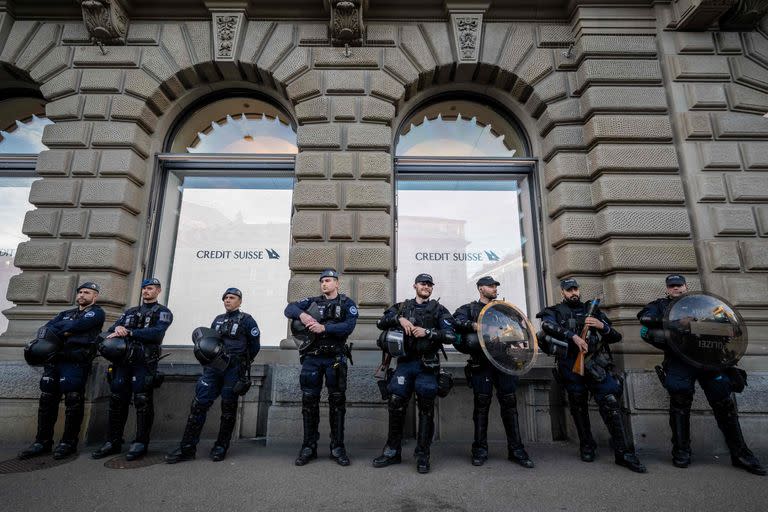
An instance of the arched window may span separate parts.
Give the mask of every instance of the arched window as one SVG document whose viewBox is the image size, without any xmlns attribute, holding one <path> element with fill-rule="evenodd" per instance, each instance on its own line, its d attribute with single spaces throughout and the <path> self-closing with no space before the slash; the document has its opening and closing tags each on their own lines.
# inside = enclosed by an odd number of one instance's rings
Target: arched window
<svg viewBox="0 0 768 512">
<path fill-rule="evenodd" d="M 162 206 L 155 237 L 153 262 L 154 274 L 164 283 L 168 307 L 174 312 L 175 320 L 166 337 L 166 344 L 189 344 L 191 331 L 199 325 L 209 325 L 214 316 L 222 312 L 221 298 L 224 289 L 238 287 L 243 293 L 243 311 L 252 313 L 260 326 L 262 345 L 277 345 L 285 335 L 284 308 L 290 274 L 288 259 L 293 182 L 294 155 L 297 151 L 296 133 L 286 113 L 267 99 L 238 96 L 211 101 L 193 108 L 180 120 L 168 145 L 171 152 L 160 155 L 162 175 L 165 181 L 160 199 Z"/>
<path fill-rule="evenodd" d="M 540 277 L 537 272 L 537 260 L 533 170 L 536 162 L 531 159 L 526 138 L 522 130 L 501 106 L 477 98 L 459 95 L 418 107 L 403 123 L 396 147 L 397 207 L 397 257 L 396 294 L 399 301 L 413 296 L 413 279 L 419 272 L 431 273 L 436 283 L 434 294 L 450 311 L 478 297 L 476 282 L 481 276 L 490 275 L 500 282 L 499 297 L 517 305 L 524 311 L 535 310 L 539 305 Z"/>
</svg>

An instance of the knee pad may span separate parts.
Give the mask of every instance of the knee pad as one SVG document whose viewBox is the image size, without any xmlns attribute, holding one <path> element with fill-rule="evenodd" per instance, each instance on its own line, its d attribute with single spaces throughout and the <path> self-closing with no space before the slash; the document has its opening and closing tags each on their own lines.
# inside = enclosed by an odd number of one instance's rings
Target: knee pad
<svg viewBox="0 0 768 512">
<path fill-rule="evenodd" d="M 498 396 L 499 403 L 501 408 L 504 409 L 516 408 L 517 404 L 516 395 L 513 393 L 509 394 L 503 395 Z"/>
<path fill-rule="evenodd" d="M 331 392 L 328 397 L 329 405 L 333 407 L 339 408 L 343 408 L 345 406 L 346 398 L 345 393 L 341 392 Z"/>
<path fill-rule="evenodd" d="M 486 394 L 482 393 L 475 393 L 474 396 L 475 407 L 482 409 L 486 409 L 490 407 L 492 399 L 491 395 Z"/>
<path fill-rule="evenodd" d="M 319 405 L 320 396 L 313 393 L 303 392 L 302 395 L 302 407 L 313 407 Z"/>
<path fill-rule="evenodd" d="M 229 417 L 235 417 L 237 412 L 238 402 L 234 401 L 227 400 L 221 402 L 222 416 L 226 418 Z"/>
<path fill-rule="evenodd" d="M 40 397 L 40 402 L 45 405 L 54 406 L 54 404 L 57 408 L 60 400 L 60 398 L 58 394 L 42 391 Z"/>
<path fill-rule="evenodd" d="M 134 405 L 137 411 L 144 410 L 152 406 L 152 395 L 148 393 L 138 393 L 134 395 Z"/>
<path fill-rule="evenodd" d="M 396 412 L 400 412 L 405 410 L 408 404 L 409 400 L 400 396 L 401 395 L 392 394 L 389 399 L 388 403 L 388 407 L 389 411 Z"/>
<path fill-rule="evenodd" d="M 420 414 L 433 415 L 434 413 L 434 402 L 435 402 L 434 398 L 420 397 L 416 397 L 418 398 L 417 402 L 418 408 Z"/>
<path fill-rule="evenodd" d="M 693 395 L 686 393 L 671 393 L 670 396 L 670 408 L 682 410 L 686 411 L 690 411 L 692 405 L 693 399 Z"/>
<path fill-rule="evenodd" d="M 619 408 L 619 402 L 616 396 L 612 394 L 608 394 L 598 399 L 598 406 L 607 408 L 608 409 L 615 409 Z"/>
<path fill-rule="evenodd" d="M 196 416 L 205 415 L 210 407 L 212 403 L 200 403 L 197 399 L 193 399 L 190 407 L 191 411 L 191 415 Z"/>
<path fill-rule="evenodd" d="M 84 397 L 82 393 L 78 392 L 70 392 L 65 394 L 65 405 L 67 408 L 74 407 L 82 406 L 84 401 Z"/>
</svg>

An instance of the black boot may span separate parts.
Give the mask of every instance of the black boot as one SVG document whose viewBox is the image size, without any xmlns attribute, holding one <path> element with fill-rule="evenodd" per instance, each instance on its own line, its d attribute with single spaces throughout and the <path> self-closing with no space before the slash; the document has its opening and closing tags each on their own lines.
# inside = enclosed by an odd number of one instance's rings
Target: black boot
<svg viewBox="0 0 768 512">
<path fill-rule="evenodd" d="M 681 468 L 687 468 L 691 463 L 690 426 L 690 412 L 693 399 L 693 395 L 687 394 L 676 393 L 670 395 L 669 423 L 672 433 L 672 461 L 674 466 Z"/>
<path fill-rule="evenodd" d="M 319 438 L 319 396 L 304 394 L 302 398 L 302 411 L 304 436 L 302 446 L 299 454 L 295 460 L 295 465 L 300 466 L 305 465 L 312 460 L 317 458 L 317 442 Z"/>
<path fill-rule="evenodd" d="M 740 425 L 736 402 L 731 396 L 725 399 L 711 404 L 718 426 L 724 435 L 730 452 L 732 465 L 757 475 L 766 475 L 766 470 L 747 446 Z"/>
<path fill-rule="evenodd" d="M 136 422 L 137 426 L 136 439 L 131 445 L 126 455 L 126 460 L 130 461 L 139 459 L 147 453 L 151 430 L 154 418 L 153 395 L 151 391 L 147 393 L 137 393 L 134 397 L 134 403 L 136 410 Z"/>
<path fill-rule="evenodd" d="M 474 427 L 474 440 L 472 446 L 472 464 L 475 466 L 481 466 L 487 461 L 488 455 L 487 432 L 488 426 L 489 410 L 491 402 L 491 396 L 486 394 L 476 393 L 474 395 L 473 421 Z"/>
<path fill-rule="evenodd" d="M 205 422 L 207 411 L 210 405 L 204 406 L 199 403 L 193 398 L 190 413 L 180 445 L 174 450 L 165 456 L 165 462 L 171 464 L 194 459 L 196 452 L 196 445 L 198 444 L 201 431 Z"/>
<path fill-rule="evenodd" d="M 341 466 L 350 466 L 350 460 L 345 450 L 344 441 L 345 414 L 346 410 L 345 403 L 346 398 L 344 392 L 331 392 L 329 395 L 329 411 L 330 433 L 331 440 L 330 449 L 330 458 L 334 460 Z"/>
<path fill-rule="evenodd" d="M 572 416 L 580 443 L 580 457 L 583 462 L 593 462 L 596 457 L 596 443 L 592 437 L 589 414 L 588 403 L 588 394 L 586 393 L 568 393 L 568 399 Z"/>
<path fill-rule="evenodd" d="M 401 463 L 401 446 L 408 400 L 392 393 L 389 399 L 388 404 L 389 421 L 388 426 L 388 435 L 387 442 L 381 455 L 373 460 L 373 466 L 379 468 Z"/>
<path fill-rule="evenodd" d="M 644 473 L 648 470 L 642 465 L 635 453 L 627 434 L 624 424 L 619 403 L 617 399 L 614 395 L 608 395 L 598 402 L 599 410 L 602 418 L 608 429 L 611 436 L 611 444 L 614 451 L 616 464 L 626 467 L 632 471 L 639 473 Z"/>
<path fill-rule="evenodd" d="M 210 458 L 214 461 L 221 461 L 225 459 L 230 443 L 233 431 L 235 427 L 238 403 L 237 400 L 222 400 L 221 405 L 222 412 L 220 420 L 220 427 L 218 437 L 210 453 Z"/>
<path fill-rule="evenodd" d="M 65 395 L 65 417 L 64 430 L 61 441 L 58 446 L 54 449 L 53 459 L 63 459 L 76 453 L 79 435 L 84 415 L 84 395 L 80 392 L 70 392 Z"/>
<path fill-rule="evenodd" d="M 56 394 L 46 392 L 42 392 L 39 399 L 38 418 L 37 432 L 35 440 L 30 446 L 19 453 L 17 459 L 22 460 L 46 454 L 51 452 L 53 444 L 53 437 L 54 427 L 57 419 L 60 396 Z"/>
<path fill-rule="evenodd" d="M 417 460 L 417 471 L 421 474 L 427 474 L 430 470 L 430 448 L 434 432 L 434 398 L 417 397 L 418 414 L 417 445 L 414 454 Z"/>
<path fill-rule="evenodd" d="M 110 395 L 108 415 L 108 437 L 106 442 L 98 449 L 91 454 L 92 459 L 100 459 L 112 455 L 119 454 L 124 441 L 122 437 L 129 410 L 129 401 L 122 399 L 120 395 L 114 393 Z"/>
<path fill-rule="evenodd" d="M 505 430 L 508 446 L 508 456 L 509 460 L 529 469 L 534 467 L 534 463 L 530 458 L 523 446 L 519 425 L 516 397 L 515 393 L 499 396 L 500 411 L 502 420 Z"/>
</svg>

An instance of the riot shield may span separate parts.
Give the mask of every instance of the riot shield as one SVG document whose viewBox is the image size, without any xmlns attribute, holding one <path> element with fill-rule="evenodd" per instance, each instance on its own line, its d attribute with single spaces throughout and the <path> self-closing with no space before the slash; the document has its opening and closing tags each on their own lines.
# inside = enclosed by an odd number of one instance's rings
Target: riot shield
<svg viewBox="0 0 768 512">
<path fill-rule="evenodd" d="M 735 365 L 746 352 L 748 339 L 746 326 L 740 314 L 727 302 L 722 298 L 710 293 L 688 293 L 671 302 L 664 315 L 664 330 L 670 348 L 685 361 L 699 369 L 718 370 Z"/>
<path fill-rule="evenodd" d="M 481 310 L 477 322 L 477 330 L 481 348 L 491 363 L 501 371 L 513 375 L 522 375 L 532 368 L 536 360 L 538 349 L 537 340 L 534 328 L 528 319 L 518 308 L 511 304 L 503 301 L 492 301 Z"/>
</svg>

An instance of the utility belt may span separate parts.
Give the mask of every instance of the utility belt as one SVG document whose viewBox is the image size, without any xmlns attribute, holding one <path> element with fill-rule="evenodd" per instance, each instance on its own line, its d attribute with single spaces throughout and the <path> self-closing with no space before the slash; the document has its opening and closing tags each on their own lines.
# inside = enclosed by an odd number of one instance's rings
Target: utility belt
<svg viewBox="0 0 768 512">
<path fill-rule="evenodd" d="M 145 362 L 148 372 L 144 379 L 143 391 L 148 392 L 161 387 L 164 382 L 165 374 L 157 369 L 157 363 L 159 358 L 155 358 L 149 362 Z M 107 367 L 106 374 L 107 383 L 111 384 L 115 377 L 116 369 L 118 365 L 114 364 L 111 364 Z"/>
<path fill-rule="evenodd" d="M 57 361 L 62 362 L 80 364 L 90 364 L 96 355 L 96 344 L 91 344 L 65 343 L 56 356 Z"/>
</svg>

